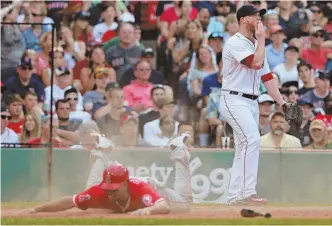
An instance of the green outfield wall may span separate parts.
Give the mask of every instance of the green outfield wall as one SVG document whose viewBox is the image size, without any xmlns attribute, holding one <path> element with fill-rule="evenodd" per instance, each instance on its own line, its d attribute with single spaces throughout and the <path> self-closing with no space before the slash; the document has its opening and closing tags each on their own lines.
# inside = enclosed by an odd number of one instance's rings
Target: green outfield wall
<svg viewBox="0 0 332 226">
<path fill-rule="evenodd" d="M 272 203 L 307 204 L 332 204 L 332 152 L 318 152 L 272 151 L 261 153 L 260 158 L 258 186 L 257 187 L 259 194 L 267 198 Z M 42 201 L 47 199 L 47 149 L 21 149 L 1 148 L 1 195 L 2 201 Z M 223 203 L 226 197 L 234 153 L 230 151 L 218 151 L 210 149 L 196 149 L 192 154 L 190 168 L 192 177 L 191 182 L 195 203 Z M 52 190 L 53 198 L 77 193 L 85 189 L 85 185 L 90 165 L 89 153 L 84 150 L 73 150 L 55 149 L 53 153 L 52 170 Z M 131 176 L 152 176 L 171 188 L 174 186 L 174 166 L 168 157 L 169 151 L 162 149 L 141 149 L 116 151 L 112 153 L 112 159 L 125 164 L 129 167 Z"/>
</svg>

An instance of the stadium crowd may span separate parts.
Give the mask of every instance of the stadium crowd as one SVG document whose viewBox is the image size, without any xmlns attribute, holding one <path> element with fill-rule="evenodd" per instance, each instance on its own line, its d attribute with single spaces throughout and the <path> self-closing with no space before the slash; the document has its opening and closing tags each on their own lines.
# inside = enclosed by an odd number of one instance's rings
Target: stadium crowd
<svg viewBox="0 0 332 226">
<path fill-rule="evenodd" d="M 3 146 L 14 143 L 31 147 L 52 142 L 54 147 L 75 147 L 82 142 L 79 133 L 84 124 L 95 121 L 99 131 L 119 146 L 148 146 L 165 147 L 182 122 L 193 125 L 195 136 L 195 146 L 233 148 L 233 136 L 231 128 L 219 113 L 219 102 L 222 83 L 222 48 L 227 39 L 238 31 L 236 9 L 247 1 L 98 1 L 1 1 L 1 142 Z M 303 122 L 297 129 L 287 123 L 280 108 L 266 92 L 263 83 L 259 99 L 259 124 L 262 148 L 332 149 L 332 1 L 307 1 L 249 1 L 258 7 L 268 9 L 262 20 L 266 28 L 266 53 L 269 65 L 286 101 L 300 104 L 303 111 Z M 54 116 L 51 124 L 50 113 Z"/>
</svg>

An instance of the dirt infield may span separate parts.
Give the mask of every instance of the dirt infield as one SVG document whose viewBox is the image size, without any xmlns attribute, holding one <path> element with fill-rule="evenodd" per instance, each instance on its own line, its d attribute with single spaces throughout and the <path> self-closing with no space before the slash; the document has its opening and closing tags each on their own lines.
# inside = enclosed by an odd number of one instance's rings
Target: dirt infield
<svg viewBox="0 0 332 226">
<path fill-rule="evenodd" d="M 153 218 L 192 219 L 238 219 L 242 218 L 239 213 L 242 208 L 252 209 L 258 212 L 267 213 L 272 213 L 272 218 L 283 219 L 332 219 L 332 206 L 293 206 L 276 206 L 254 207 L 234 207 L 214 205 L 208 206 L 197 206 L 195 205 L 190 213 L 172 213 L 167 216 L 163 215 L 145 216 L 144 218 Z M 97 217 L 102 218 L 134 218 L 127 214 L 112 214 L 104 215 L 88 212 L 77 210 L 78 209 L 63 212 L 53 213 L 40 213 L 32 215 L 25 215 L 16 216 L 14 215 L 23 208 L 2 207 L 1 213 L 2 217 L 17 217 L 21 218 L 25 217 L 38 218 L 93 218 Z"/>
</svg>

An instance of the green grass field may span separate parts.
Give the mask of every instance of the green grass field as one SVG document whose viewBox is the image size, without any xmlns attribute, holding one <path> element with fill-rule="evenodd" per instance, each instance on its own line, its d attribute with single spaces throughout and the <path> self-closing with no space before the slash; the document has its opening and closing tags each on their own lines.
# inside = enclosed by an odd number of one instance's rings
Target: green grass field
<svg viewBox="0 0 332 226">
<path fill-rule="evenodd" d="M 233 219 L 190 219 L 146 219 L 142 218 L 132 219 L 116 219 L 94 218 L 81 219 L 71 218 L 7 218 L 3 218 L 1 223 L 7 225 L 332 225 L 332 219 L 325 220 L 309 219 Z"/>
</svg>

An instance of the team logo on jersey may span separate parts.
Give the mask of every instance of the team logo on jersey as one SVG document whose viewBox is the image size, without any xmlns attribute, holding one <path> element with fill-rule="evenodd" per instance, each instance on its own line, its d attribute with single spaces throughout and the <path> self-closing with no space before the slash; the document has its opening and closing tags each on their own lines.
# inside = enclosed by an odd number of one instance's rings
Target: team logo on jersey
<svg viewBox="0 0 332 226">
<path fill-rule="evenodd" d="M 83 202 L 91 199 L 91 196 L 88 194 L 84 194 L 86 195 L 79 195 L 79 202 Z"/>
<path fill-rule="evenodd" d="M 143 194 L 142 200 L 144 204 L 144 205 L 148 206 L 152 206 L 152 199 L 151 195 L 147 194 L 145 194 L 144 196 Z"/>
</svg>

